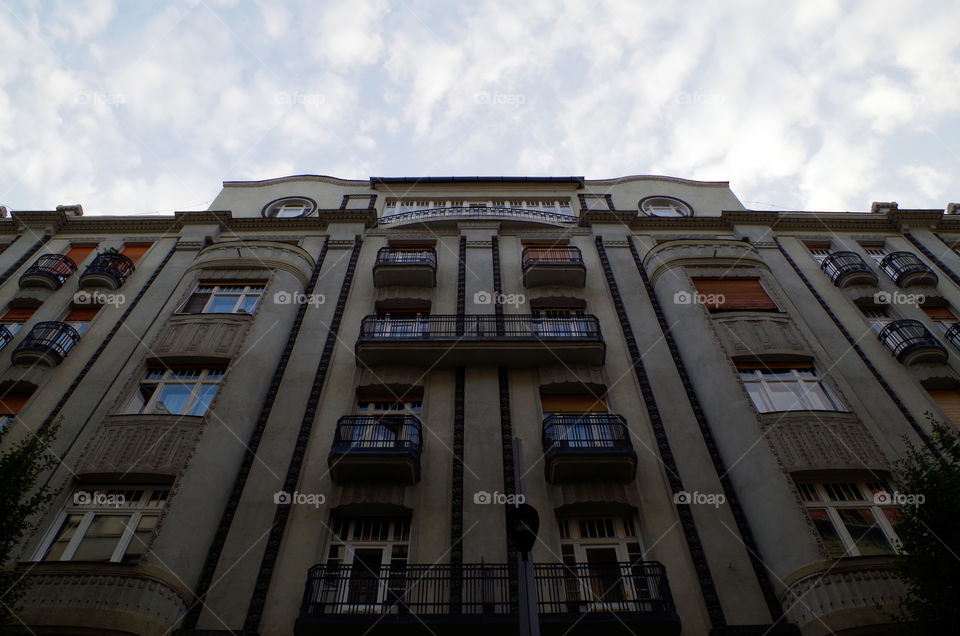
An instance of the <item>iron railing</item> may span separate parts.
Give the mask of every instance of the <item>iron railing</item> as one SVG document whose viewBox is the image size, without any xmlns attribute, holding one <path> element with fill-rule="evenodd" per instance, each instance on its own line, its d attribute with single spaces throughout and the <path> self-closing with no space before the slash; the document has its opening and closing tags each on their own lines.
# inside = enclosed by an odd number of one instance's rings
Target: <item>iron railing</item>
<svg viewBox="0 0 960 636">
<path fill-rule="evenodd" d="M 105 252 L 97 255 L 81 276 L 85 276 L 92 274 L 104 275 L 113 279 L 118 287 L 122 285 L 129 276 L 134 272 L 135 268 L 133 261 L 128 257 L 120 253 L 114 252 Z"/>
<path fill-rule="evenodd" d="M 505 207 L 495 207 L 449 207 L 414 210 L 384 216 L 379 219 L 379 223 L 384 225 L 409 221 L 451 217 L 506 217 L 565 223 L 574 223 L 578 220 L 576 216 L 534 209 Z"/>
<path fill-rule="evenodd" d="M 419 455 L 422 449 L 421 422 L 417 417 L 411 415 L 385 414 L 383 415 L 353 415 L 341 417 L 337 425 L 331 455 L 355 452 L 373 453 L 380 452 L 407 452 L 414 455 Z"/>
<path fill-rule="evenodd" d="M 608 413 L 580 413 L 578 414 L 552 414 L 544 417 L 542 438 L 544 453 L 548 455 L 560 452 L 576 452 L 609 451 L 634 452 L 626 422 L 622 416 Z"/>
<path fill-rule="evenodd" d="M 890 322 L 879 332 L 878 339 L 886 345 L 899 360 L 911 351 L 920 348 L 938 348 L 946 352 L 945 348 L 938 341 L 926 328 L 922 323 L 916 320 L 909 319 Z"/>
<path fill-rule="evenodd" d="M 932 274 L 935 278 L 935 273 L 914 254 L 910 252 L 898 251 L 886 255 L 879 263 L 880 267 L 895 283 L 900 284 L 904 277 L 914 273 L 927 273 Z"/>
<path fill-rule="evenodd" d="M 950 325 L 947 329 L 945 333 L 945 338 L 952 344 L 957 348 L 960 349 L 960 322 L 957 322 Z"/>
<path fill-rule="evenodd" d="M 431 618 L 505 616 L 515 615 L 519 609 L 510 594 L 510 568 L 507 564 L 413 565 L 400 562 L 376 568 L 330 563 L 316 565 L 309 570 L 301 610 L 301 618 L 367 615 L 372 621 L 384 616 L 409 615 L 417 621 L 429 622 Z M 564 564 L 535 564 L 534 569 L 538 598 L 538 612 L 543 617 L 590 613 L 674 614 L 675 608 L 664 566 L 658 562 L 641 561 L 632 563 Z"/>
<path fill-rule="evenodd" d="M 80 338 L 80 334 L 69 324 L 55 321 L 39 322 L 34 326 L 24 339 L 14 350 L 14 355 L 21 351 L 37 351 L 52 354 L 58 363 L 63 359 Z"/>
<path fill-rule="evenodd" d="M 378 250 L 376 259 L 375 266 L 392 265 L 423 265 L 435 268 L 437 263 L 436 252 L 434 249 L 402 249 L 387 247 Z"/>
<path fill-rule="evenodd" d="M 35 275 L 41 275 L 53 280 L 58 289 L 66 280 L 70 276 L 77 271 L 77 266 L 71 258 L 61 254 L 47 254 L 39 257 L 25 272 L 21 277 L 21 284 L 25 277 Z"/>
<path fill-rule="evenodd" d="M 543 247 L 531 246 L 523 249 L 522 254 L 522 266 L 524 270 L 535 265 L 583 265 L 582 253 L 579 248 L 571 246 L 549 247 Z"/>
<path fill-rule="evenodd" d="M 859 254 L 851 251 L 838 251 L 830 254 L 824 258 L 821 264 L 822 271 L 827 274 L 835 285 L 839 285 L 846 276 L 853 273 L 865 273 L 872 274 L 873 272 Z"/>
<path fill-rule="evenodd" d="M 406 318 L 367 316 L 362 320 L 359 341 L 428 340 L 461 339 L 472 340 L 499 338 L 518 340 L 537 340 L 554 341 L 577 340 L 602 340 L 598 318 L 588 314 L 565 317 L 560 317 L 523 314 L 497 316 L 496 314 L 477 314 L 473 315 L 432 315 Z"/>
<path fill-rule="evenodd" d="M 0 325 L 0 349 L 4 348 L 13 338 L 13 334 L 5 325 Z"/>
</svg>

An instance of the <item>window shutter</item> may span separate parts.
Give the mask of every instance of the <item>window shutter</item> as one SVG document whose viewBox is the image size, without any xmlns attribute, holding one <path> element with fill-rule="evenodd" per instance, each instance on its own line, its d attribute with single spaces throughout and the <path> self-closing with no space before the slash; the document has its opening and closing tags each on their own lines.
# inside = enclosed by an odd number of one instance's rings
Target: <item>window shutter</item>
<svg viewBox="0 0 960 636">
<path fill-rule="evenodd" d="M 95 246 L 91 245 L 71 245 L 70 249 L 67 253 L 66 256 L 70 258 L 78 267 L 82 261 L 92 252 Z"/>
<path fill-rule="evenodd" d="M 36 307 L 28 307 L 26 308 L 10 308 L 0 319 L 0 321 L 7 322 L 25 322 L 30 319 L 37 309 Z"/>
<path fill-rule="evenodd" d="M 952 423 L 955 427 L 960 428 L 960 392 L 953 390 L 930 390 L 929 393 L 931 397 L 937 404 L 947 417 L 950 423 Z"/>
<path fill-rule="evenodd" d="M 89 321 L 93 319 L 99 310 L 99 306 L 98 308 L 76 308 L 71 310 L 63 320 L 65 322 L 74 322 Z"/>
<path fill-rule="evenodd" d="M 777 306 L 768 296 L 758 279 L 718 279 L 694 278 L 693 282 L 699 294 L 710 296 L 718 300 L 717 304 L 709 303 L 708 308 L 712 310 L 778 310 Z M 724 302 L 719 302 L 720 297 Z"/>
<path fill-rule="evenodd" d="M 608 411 L 603 397 L 596 397 L 592 395 L 576 394 L 572 395 L 566 394 L 541 394 L 542 413 L 603 413 Z"/>
<path fill-rule="evenodd" d="M 135 265 L 151 246 L 150 244 L 136 244 L 130 245 L 128 244 L 123 247 L 122 254 L 130 259 Z"/>
<path fill-rule="evenodd" d="M 948 307 L 921 307 L 927 316 L 933 320 L 956 320 L 956 317 Z"/>
<path fill-rule="evenodd" d="M 0 398 L 0 415 L 16 415 L 30 398 L 32 394 L 28 393 L 22 393 L 18 394 L 8 394 Z"/>
</svg>

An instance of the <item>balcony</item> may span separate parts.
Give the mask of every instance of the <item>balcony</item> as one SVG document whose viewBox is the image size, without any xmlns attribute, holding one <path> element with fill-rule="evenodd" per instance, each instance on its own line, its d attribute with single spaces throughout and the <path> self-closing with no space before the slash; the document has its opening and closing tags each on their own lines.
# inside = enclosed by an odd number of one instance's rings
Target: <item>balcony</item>
<svg viewBox="0 0 960 636">
<path fill-rule="evenodd" d="M 958 349 L 960 349 L 960 322 L 951 324 L 949 328 L 946 331 L 944 336 L 952 345 Z"/>
<path fill-rule="evenodd" d="M 298 636 L 329 634 L 422 634 L 487 635 L 493 630 L 505 635 L 518 634 L 518 606 L 510 588 L 510 566 L 506 564 L 420 565 L 399 564 L 380 567 L 379 571 L 347 565 L 319 564 L 309 570 L 300 614 L 293 632 Z M 654 562 L 594 564 L 538 564 L 534 565 L 541 633 L 547 636 L 595 634 L 598 629 L 611 629 L 617 632 L 668 635 L 680 634 L 680 625 L 663 564 Z"/>
<path fill-rule="evenodd" d="M 605 346 L 597 318 L 591 315 L 581 315 L 559 318 L 525 314 L 497 316 L 493 314 L 475 315 L 435 315 L 406 319 L 369 316 L 363 319 L 355 348 L 358 364 L 368 366 L 399 364 L 415 364 L 447 367 L 468 364 L 503 365 L 517 367 L 532 367 L 557 363 L 596 365 L 604 364 Z"/>
<path fill-rule="evenodd" d="M 19 288 L 45 288 L 55 291 L 61 288 L 63 284 L 77 269 L 77 265 L 69 257 L 59 254 L 47 254 L 39 257 L 26 271 L 19 279 Z"/>
<path fill-rule="evenodd" d="M 529 287 L 548 285 L 561 285 L 583 287 L 585 283 L 585 271 L 581 251 L 576 247 L 532 247 L 524 248 L 522 255 L 523 285 Z"/>
<path fill-rule="evenodd" d="M 0 349 L 4 348 L 13 338 L 13 334 L 6 326 L 0 325 Z"/>
<path fill-rule="evenodd" d="M 115 290 L 122 286 L 127 278 L 134 272 L 135 268 L 133 261 L 122 254 L 115 252 L 106 252 L 98 254 L 82 274 L 79 279 L 79 288 L 107 288 Z"/>
<path fill-rule="evenodd" d="M 332 479 L 339 482 L 369 480 L 378 480 L 413 483 L 420 479 L 420 459 L 422 447 L 421 420 L 411 415 L 358 415 L 341 417 L 337 424 L 334 441 L 328 460 Z"/>
<path fill-rule="evenodd" d="M 821 269 L 837 287 L 844 287 L 856 285 L 877 285 L 877 276 L 862 258 L 857 253 L 849 251 L 840 251 L 829 254 L 821 263 Z"/>
<path fill-rule="evenodd" d="M 891 252 L 880 261 L 880 268 L 900 287 L 905 287 L 923 285 L 936 285 L 938 280 L 937 275 L 915 255 L 909 252 Z"/>
<path fill-rule="evenodd" d="M 26 337 L 12 352 L 12 362 L 19 364 L 43 364 L 50 367 L 58 365 L 80 338 L 80 334 L 70 325 L 62 322 L 49 321 L 37 323 Z"/>
<path fill-rule="evenodd" d="M 902 364 L 909 365 L 924 362 L 945 362 L 947 358 L 947 351 L 933 335 L 918 320 L 896 320 L 883 327 L 877 338 L 886 345 Z"/>
<path fill-rule="evenodd" d="M 379 225 L 387 225 L 419 221 L 449 220 L 454 221 L 458 219 L 499 218 L 540 223 L 544 222 L 553 223 L 573 224 L 579 220 L 576 216 L 536 209 L 489 206 L 481 207 L 448 207 L 414 210 L 382 216 L 379 220 Z"/>
<path fill-rule="evenodd" d="M 378 252 L 373 270 L 374 284 L 377 288 L 394 285 L 403 286 L 434 287 L 436 283 L 436 269 L 437 261 L 435 249 L 401 249 L 389 247 L 383 247 Z"/>
<path fill-rule="evenodd" d="M 542 439 L 545 461 L 545 471 L 547 480 L 554 483 L 581 478 L 607 478 L 625 481 L 633 479 L 636 473 L 637 457 L 632 445 L 626 421 L 622 416 L 605 413 L 585 413 L 581 414 L 551 414 L 544 418 Z"/>
</svg>

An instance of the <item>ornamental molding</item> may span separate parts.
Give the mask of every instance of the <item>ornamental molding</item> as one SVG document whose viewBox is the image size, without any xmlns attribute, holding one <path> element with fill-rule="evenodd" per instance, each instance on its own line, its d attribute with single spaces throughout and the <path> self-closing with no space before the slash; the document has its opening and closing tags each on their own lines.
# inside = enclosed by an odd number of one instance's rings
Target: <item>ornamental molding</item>
<svg viewBox="0 0 960 636">
<path fill-rule="evenodd" d="M 169 362 L 173 359 L 214 360 L 230 360 L 237 356 L 243 345 L 253 317 L 247 314 L 175 314 L 169 318 L 161 332 L 154 341 L 149 350 L 151 358 Z"/>
<path fill-rule="evenodd" d="M 771 445 L 788 473 L 817 470 L 875 470 L 885 472 L 891 471 L 891 465 L 866 427 L 854 413 L 817 411 L 793 411 L 759 414 L 761 427 L 769 438 Z"/>
<path fill-rule="evenodd" d="M 154 416 L 114 416 L 101 425 L 79 459 L 76 471 L 78 475 L 114 473 L 131 474 L 150 474 L 176 476 L 184 469 L 199 437 L 201 417 Z"/>
</svg>

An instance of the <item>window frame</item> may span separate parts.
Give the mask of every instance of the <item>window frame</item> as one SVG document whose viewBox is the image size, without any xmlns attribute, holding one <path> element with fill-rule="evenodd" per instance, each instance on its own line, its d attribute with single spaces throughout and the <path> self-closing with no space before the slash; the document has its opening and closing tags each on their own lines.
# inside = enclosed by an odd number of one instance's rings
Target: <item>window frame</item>
<svg viewBox="0 0 960 636">
<path fill-rule="evenodd" d="M 226 281 L 219 282 L 199 282 L 183 303 L 179 307 L 175 313 L 181 315 L 218 314 L 245 315 L 254 315 L 258 309 L 266 288 L 266 282 L 242 282 L 230 284 Z M 231 311 L 227 312 L 217 311 L 207 311 L 212 303 L 219 298 L 233 297 L 237 298 Z M 208 297 L 199 311 L 187 311 L 196 297 L 204 295 L 203 288 L 213 288 L 206 294 Z M 248 298 L 256 298 L 252 311 L 239 311 Z M 232 289 L 243 288 L 239 294 L 230 293 L 222 290 Z M 252 293 L 251 289 L 259 289 L 258 293 Z"/>
<path fill-rule="evenodd" d="M 694 217 L 694 208 L 686 202 L 676 197 L 665 195 L 653 195 L 642 198 L 638 203 L 638 210 L 647 216 L 662 218 L 675 218 Z M 673 214 L 664 214 L 656 211 L 667 209 L 671 210 Z"/>
<path fill-rule="evenodd" d="M 855 480 L 846 481 L 812 480 L 797 480 L 796 484 L 805 508 L 813 521 L 811 510 L 824 510 L 836 536 L 844 547 L 844 555 L 830 554 L 829 547 L 827 549 L 830 558 L 837 558 L 879 555 L 863 555 L 854 539 L 840 515 L 838 510 L 869 510 L 875 521 L 875 527 L 879 528 L 890 547 L 889 555 L 896 555 L 902 544 L 884 510 L 893 510 L 899 512 L 901 506 L 894 504 L 877 504 L 874 499 L 874 494 L 878 492 L 890 493 L 894 492 L 886 483 Z M 859 499 L 833 499 L 825 486 L 830 485 L 855 486 Z M 811 491 L 817 495 L 817 499 L 809 499 L 807 493 Z M 826 542 L 818 530 L 817 536 L 826 546 Z"/>
<path fill-rule="evenodd" d="M 796 363 L 771 367 L 766 364 L 737 364 L 738 375 L 750 400 L 757 412 L 762 414 L 780 412 L 805 411 L 848 412 L 848 410 L 824 380 L 813 364 Z M 777 395 L 770 388 L 771 384 L 788 385 L 791 393 L 795 398 L 794 406 L 799 404 L 800 408 L 781 409 L 777 407 Z M 815 385 L 828 403 L 835 408 L 830 409 L 818 408 L 810 408 L 811 402 L 802 400 L 812 392 L 807 388 L 808 385 Z M 790 378 L 768 377 L 764 375 L 778 376 L 790 372 Z M 765 399 L 766 404 L 762 405 L 756 400 L 758 395 Z M 812 377 L 802 375 L 798 372 L 809 372 Z M 753 388 L 759 388 L 762 393 L 756 393 Z M 753 373 L 752 378 L 746 375 L 751 372 Z M 797 388 L 802 388 L 803 392 L 798 392 Z M 768 405 L 772 408 L 760 408 Z"/>
<path fill-rule="evenodd" d="M 149 366 L 144 372 L 143 376 L 136 384 L 133 391 L 124 402 L 118 415 L 170 415 L 194 417 L 201 417 L 205 416 L 221 387 L 227 370 L 227 366 L 193 366 L 171 367 Z M 155 411 L 156 404 L 163 392 L 163 388 L 167 386 L 193 384 L 184 404 L 182 411 L 178 413 Z M 196 414 L 191 412 L 200 399 L 202 387 L 211 385 L 216 387 L 209 399 L 207 406 L 202 413 Z M 200 374 L 192 383 L 184 382 L 178 382 L 174 379 L 177 372 L 185 370 L 199 370 Z M 147 399 L 143 400 L 142 387 L 146 384 L 155 384 L 154 388 Z M 144 401 L 142 405 L 137 411 L 132 409 L 138 398 Z M 209 380 L 212 371 L 220 371 L 219 377 L 214 381 Z M 155 380 L 150 379 L 150 374 L 161 371 L 161 377 Z"/>
<path fill-rule="evenodd" d="M 262 208 L 261 213 L 263 218 L 273 219 L 294 218 L 300 218 L 308 216 L 314 213 L 317 209 L 317 204 L 315 200 L 309 197 L 296 195 L 292 196 L 282 197 L 269 202 Z M 288 207 L 292 209 L 297 208 L 301 209 L 300 214 L 288 215 L 280 215 L 277 213 L 270 214 L 274 209 L 278 211 Z M 300 205 L 293 205 L 297 201 Z"/>
</svg>

